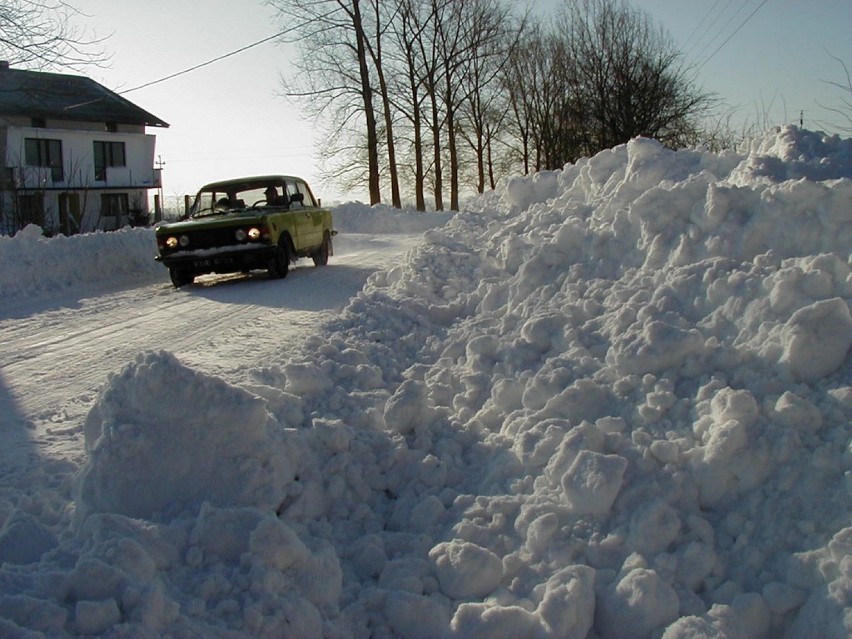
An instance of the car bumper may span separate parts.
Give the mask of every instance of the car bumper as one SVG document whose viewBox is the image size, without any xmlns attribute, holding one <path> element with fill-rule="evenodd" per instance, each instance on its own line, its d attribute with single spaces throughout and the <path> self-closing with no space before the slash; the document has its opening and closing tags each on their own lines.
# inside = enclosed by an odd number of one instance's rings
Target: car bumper
<svg viewBox="0 0 852 639">
<path fill-rule="evenodd" d="M 274 255 L 277 247 L 273 245 L 253 245 L 249 248 L 239 248 L 217 251 L 207 251 L 196 253 L 178 253 L 163 255 L 157 255 L 155 259 L 171 269 L 178 269 L 197 274 L 210 273 L 225 273 L 262 268 L 266 268 L 270 260 Z"/>
</svg>

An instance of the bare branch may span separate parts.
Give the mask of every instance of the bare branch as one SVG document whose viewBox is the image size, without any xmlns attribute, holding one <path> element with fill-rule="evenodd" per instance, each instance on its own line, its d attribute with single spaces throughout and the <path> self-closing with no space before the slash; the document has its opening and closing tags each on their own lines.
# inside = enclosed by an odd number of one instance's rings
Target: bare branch
<svg viewBox="0 0 852 639">
<path fill-rule="evenodd" d="M 6 0 L 0 6 L 0 53 L 11 65 L 38 70 L 66 69 L 79 70 L 93 66 L 104 67 L 109 61 L 109 56 L 104 52 L 103 45 L 105 41 L 75 24 L 83 14 L 64 0 Z"/>
</svg>

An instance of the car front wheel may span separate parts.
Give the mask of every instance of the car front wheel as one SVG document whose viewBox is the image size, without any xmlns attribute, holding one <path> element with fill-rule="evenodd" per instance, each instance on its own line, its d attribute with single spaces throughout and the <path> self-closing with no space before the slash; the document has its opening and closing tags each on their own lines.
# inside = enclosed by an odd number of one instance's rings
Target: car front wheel
<svg viewBox="0 0 852 639">
<path fill-rule="evenodd" d="M 316 252 L 312 254 L 312 258 L 316 266 L 322 266 L 327 265 L 329 257 L 331 253 L 331 238 L 329 232 L 324 232 L 323 241 L 321 247 Z"/>
<path fill-rule="evenodd" d="M 171 282 L 175 288 L 179 288 L 194 281 L 194 276 L 187 271 L 175 268 L 170 268 L 169 271 Z"/>
<path fill-rule="evenodd" d="M 277 246 L 275 254 L 271 259 L 268 265 L 268 273 L 271 279 L 281 279 L 286 277 L 288 273 L 290 260 L 288 245 L 286 239 L 282 238 Z"/>
</svg>

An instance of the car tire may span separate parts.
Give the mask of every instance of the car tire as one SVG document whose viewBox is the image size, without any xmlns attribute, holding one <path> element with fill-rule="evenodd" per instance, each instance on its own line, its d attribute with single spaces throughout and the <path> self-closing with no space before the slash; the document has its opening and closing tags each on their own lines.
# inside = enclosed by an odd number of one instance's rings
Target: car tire
<svg viewBox="0 0 852 639">
<path fill-rule="evenodd" d="M 323 266 L 327 265 L 329 257 L 331 253 L 331 239 L 330 234 L 326 231 L 323 237 L 323 241 L 320 248 L 315 252 L 311 256 L 316 266 Z"/>
<path fill-rule="evenodd" d="M 191 283 L 194 281 L 194 276 L 187 271 L 175 268 L 170 268 L 169 271 L 171 281 L 174 287 L 178 288 Z"/>
<path fill-rule="evenodd" d="M 274 255 L 268 265 L 268 273 L 270 278 L 275 279 L 282 279 L 286 277 L 289 270 L 290 256 L 289 247 L 286 238 L 282 237 L 279 242 Z"/>
</svg>

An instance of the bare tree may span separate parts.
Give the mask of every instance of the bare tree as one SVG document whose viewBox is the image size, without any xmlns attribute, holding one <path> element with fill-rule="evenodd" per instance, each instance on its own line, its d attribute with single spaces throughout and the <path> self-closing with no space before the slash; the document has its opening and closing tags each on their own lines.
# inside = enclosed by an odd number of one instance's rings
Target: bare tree
<svg viewBox="0 0 852 639">
<path fill-rule="evenodd" d="M 413 171 L 415 203 L 417 211 L 425 211 L 425 174 L 423 128 L 424 86 L 428 75 L 427 62 L 422 55 L 426 49 L 422 41 L 428 25 L 433 21 L 435 6 L 431 3 L 425 6 L 418 0 L 398 0 L 397 18 L 393 23 L 397 56 L 397 63 L 401 79 L 399 92 L 394 102 L 410 125 L 411 142 L 414 165 Z"/>
<path fill-rule="evenodd" d="M 381 201 L 377 122 L 373 98 L 373 85 L 368 61 L 367 40 L 361 0 L 268 0 L 269 5 L 275 8 L 282 23 L 287 26 L 283 41 L 300 43 L 300 56 L 295 66 L 301 71 L 297 79 L 281 78 L 284 95 L 301 101 L 315 117 L 323 116 L 331 112 L 333 125 L 328 139 L 351 138 L 348 134 L 353 118 L 363 117 L 366 139 L 365 149 L 367 164 L 366 173 L 371 205 Z M 345 168 L 336 177 L 342 177 L 349 170 Z M 339 152 L 337 143 L 334 147 Z"/>
<path fill-rule="evenodd" d="M 391 188 L 391 195 L 392 205 L 397 208 L 401 208 L 401 199 L 396 152 L 396 145 L 394 133 L 392 99 L 389 85 L 385 71 L 385 64 L 383 59 L 384 43 L 387 39 L 387 30 L 399 11 L 399 7 L 391 5 L 390 11 L 387 2 L 383 3 L 379 0 L 370 0 L 373 23 L 373 38 L 364 38 L 365 46 L 372 62 L 374 71 L 379 84 L 379 89 L 384 119 L 384 129 L 387 157 L 387 164 Z"/>
<path fill-rule="evenodd" d="M 516 48 L 503 75 L 511 106 L 511 128 L 525 171 L 560 168 L 566 163 L 642 136 L 655 138 L 671 146 L 681 146 L 696 139 L 699 119 L 710 107 L 711 97 L 695 87 L 687 69 L 680 65 L 681 56 L 664 31 L 654 26 L 646 14 L 631 8 L 625 0 L 574 0 L 565 5 L 554 27 L 548 30 L 538 24 L 528 29 L 521 44 Z"/>
<path fill-rule="evenodd" d="M 0 5 L 0 55 L 11 65 L 40 70 L 60 68 L 81 69 L 94 65 L 101 66 L 109 60 L 102 48 L 103 41 L 74 23 L 83 14 L 64 0 L 4 0 Z"/>
<path fill-rule="evenodd" d="M 471 7 L 470 51 L 463 69 L 461 84 L 462 101 L 460 110 L 459 131 L 473 153 L 476 164 L 475 176 L 477 192 L 484 193 L 487 172 L 489 187 L 495 186 L 493 145 L 502 127 L 509 107 L 500 83 L 501 74 L 525 29 L 528 12 L 515 21 L 508 5 L 496 0 L 481 0 Z"/>
<path fill-rule="evenodd" d="M 502 94 L 495 90 L 501 70 L 523 31 L 526 15 L 517 20 L 513 17 L 511 5 L 501 0 L 474 0 L 464 4 L 464 13 L 458 21 L 462 27 L 457 37 L 459 42 L 453 55 L 444 64 L 455 68 L 455 91 L 448 81 L 445 90 L 445 109 L 447 116 L 448 149 L 450 160 L 451 194 L 451 207 L 457 210 L 459 205 L 461 167 L 464 162 L 458 142 L 459 135 L 466 140 L 477 165 L 477 191 L 484 191 L 487 147 L 496 133 L 495 119 L 501 118 L 496 104 L 502 101 Z"/>
<path fill-rule="evenodd" d="M 831 107 L 820 105 L 824 109 L 840 117 L 844 123 L 832 126 L 827 123 L 820 123 L 827 128 L 835 128 L 845 134 L 852 134 L 852 74 L 844 61 L 830 54 L 828 55 L 840 65 L 842 71 L 843 81 L 827 81 L 828 84 L 840 90 L 843 96 L 840 100 L 840 106 Z"/>
<path fill-rule="evenodd" d="M 427 24 L 422 37 L 418 39 L 419 53 L 423 66 L 422 82 L 425 91 L 428 110 L 426 121 L 432 136 L 433 190 L 435 209 L 439 211 L 444 210 L 443 193 L 443 175 L 442 134 L 444 121 L 439 94 L 441 52 L 438 43 L 441 26 L 452 0 L 431 0 L 430 20 Z"/>
<path fill-rule="evenodd" d="M 565 34 L 573 73 L 573 90 L 578 97 L 577 105 L 581 110 L 576 115 L 585 117 L 586 151 L 590 153 L 626 142 L 636 136 L 652 137 L 675 147 L 693 127 L 692 119 L 708 106 L 708 96 L 696 88 L 686 69 L 679 64 L 681 55 L 663 30 L 654 26 L 647 15 L 629 6 L 625 0 L 576 0 L 563 15 L 560 25 Z"/>
<path fill-rule="evenodd" d="M 503 74 L 503 83 L 510 100 L 512 117 L 511 131 L 520 147 L 517 151 L 522 161 L 524 173 L 546 169 L 560 168 L 567 162 L 572 161 L 582 154 L 582 130 L 587 124 L 587 112 L 578 104 L 579 98 L 573 78 L 573 63 L 563 35 L 544 31 L 539 25 L 533 25 L 524 36 L 524 40 L 513 52 Z"/>
</svg>

